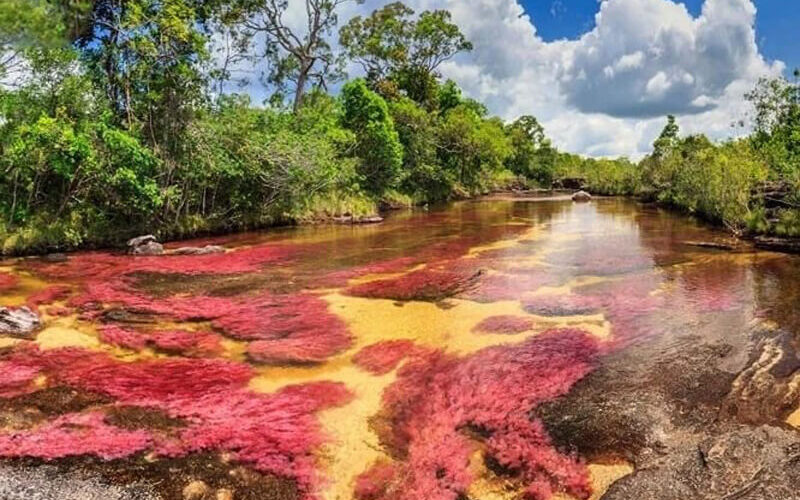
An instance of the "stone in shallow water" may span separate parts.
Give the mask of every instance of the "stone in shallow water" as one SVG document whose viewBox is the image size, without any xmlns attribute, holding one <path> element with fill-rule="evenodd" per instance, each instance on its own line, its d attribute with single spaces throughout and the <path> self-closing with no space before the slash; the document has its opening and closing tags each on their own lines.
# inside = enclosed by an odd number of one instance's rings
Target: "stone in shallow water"
<svg viewBox="0 0 800 500">
<path fill-rule="evenodd" d="M 163 247 L 157 240 L 155 236 L 151 235 L 146 235 L 130 239 L 127 243 L 129 253 L 133 255 L 160 255 L 164 253 Z"/>
<path fill-rule="evenodd" d="M 572 195 L 572 200 L 576 202 L 586 202 L 591 201 L 592 197 L 590 194 L 584 191 L 578 191 Z"/>
<path fill-rule="evenodd" d="M 225 253 L 225 248 L 220 246 L 212 245 L 208 245 L 201 247 L 182 247 L 168 253 L 175 255 L 203 255 Z"/>
<path fill-rule="evenodd" d="M 0 307 L 0 334 L 26 338 L 31 338 L 33 334 L 41 327 L 41 321 L 38 315 L 29 308 L 25 306 L 17 308 Z"/>
</svg>

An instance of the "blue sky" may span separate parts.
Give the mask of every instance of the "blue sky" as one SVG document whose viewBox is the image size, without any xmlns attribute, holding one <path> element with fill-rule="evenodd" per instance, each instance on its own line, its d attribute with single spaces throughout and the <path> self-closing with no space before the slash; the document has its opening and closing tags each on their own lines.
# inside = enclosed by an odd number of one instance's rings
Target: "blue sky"
<svg viewBox="0 0 800 500">
<path fill-rule="evenodd" d="M 800 66 L 800 0 L 755 0 L 755 4 L 758 11 L 756 18 L 756 39 L 761 52 L 768 60 L 780 60 L 787 64 L 787 73 Z M 520 0 L 521 4 L 536 26 L 538 34 L 546 41 L 562 39 L 575 39 L 594 28 L 594 18 L 599 9 L 599 2 L 595 0 Z M 684 0 L 682 2 L 693 16 L 698 16 L 702 8 L 703 0 Z"/>
</svg>

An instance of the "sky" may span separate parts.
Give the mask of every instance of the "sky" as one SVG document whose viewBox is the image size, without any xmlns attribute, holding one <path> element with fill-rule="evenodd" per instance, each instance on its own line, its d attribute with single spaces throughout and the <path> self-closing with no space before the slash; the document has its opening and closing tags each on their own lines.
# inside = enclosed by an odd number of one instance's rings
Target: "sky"
<svg viewBox="0 0 800 500">
<path fill-rule="evenodd" d="M 404 0 L 418 12 L 430 9 L 448 9 L 475 49 L 444 63 L 440 69 L 443 76 L 457 82 L 466 94 L 487 104 L 491 112 L 509 121 L 526 114 L 537 116 L 549 136 L 560 149 L 593 157 L 624 156 L 638 158 L 649 152 L 669 113 L 675 114 L 684 133 L 704 133 L 716 141 L 746 133 L 747 129 L 733 125 L 747 116 L 750 109 L 743 97 L 761 77 L 785 74 L 800 63 L 800 56 L 795 39 L 800 16 L 800 0 L 782 0 L 632 0 Z M 340 25 L 355 15 L 365 15 L 391 0 L 366 0 L 363 4 L 346 3 L 340 15 Z M 303 27 L 305 12 L 303 1 L 290 0 L 289 22 Z"/>
</svg>

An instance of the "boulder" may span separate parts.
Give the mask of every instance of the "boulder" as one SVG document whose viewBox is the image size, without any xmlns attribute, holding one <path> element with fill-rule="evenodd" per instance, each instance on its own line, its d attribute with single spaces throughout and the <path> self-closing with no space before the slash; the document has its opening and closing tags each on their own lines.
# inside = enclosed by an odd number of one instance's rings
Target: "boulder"
<svg viewBox="0 0 800 500">
<path fill-rule="evenodd" d="M 127 246 L 133 248 L 144 245 L 151 242 L 157 242 L 157 238 L 151 234 L 149 235 L 145 235 L 137 237 L 131 239 L 127 241 Z"/>
<path fill-rule="evenodd" d="M 0 307 L 0 334 L 5 335 L 22 338 L 31 338 L 36 331 L 41 327 L 41 321 L 39 316 L 28 307 L 24 307 L 14 308 Z"/>
<path fill-rule="evenodd" d="M 133 247 L 129 250 L 130 254 L 135 255 L 149 256 L 160 255 L 164 255 L 164 250 L 163 246 L 159 243 L 155 242 L 150 242 L 143 245 Z"/>
<path fill-rule="evenodd" d="M 162 255 L 164 252 L 163 246 L 159 243 L 157 241 L 156 237 L 152 235 L 145 235 L 130 239 L 127 243 L 129 249 L 128 252 L 133 255 Z"/>
<path fill-rule="evenodd" d="M 577 192 L 572 195 L 572 200 L 575 202 L 587 202 L 592 200 L 592 196 L 588 193 L 582 190 Z"/>
<path fill-rule="evenodd" d="M 203 255 L 225 253 L 225 248 L 220 246 L 212 245 L 208 245 L 201 247 L 182 247 L 174 250 L 168 253 L 175 255 Z"/>
</svg>

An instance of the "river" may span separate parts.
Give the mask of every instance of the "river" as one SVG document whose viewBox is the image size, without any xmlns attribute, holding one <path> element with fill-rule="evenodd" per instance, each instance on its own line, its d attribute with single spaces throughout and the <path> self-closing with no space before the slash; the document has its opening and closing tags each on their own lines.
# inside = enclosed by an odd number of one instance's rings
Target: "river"
<svg viewBox="0 0 800 500">
<path fill-rule="evenodd" d="M 727 235 L 686 217 L 624 199 L 598 199 L 591 202 L 496 197 L 394 214 L 377 225 L 300 227 L 200 240 L 188 244 L 225 246 L 225 254 L 137 257 L 107 252 L 78 252 L 61 263 L 34 258 L 0 261 L 0 306 L 30 308 L 40 315 L 43 325 L 31 334 L 0 337 L 0 498 L 16 499 L 25 481 L 49 498 L 154 498 L 375 500 L 614 499 L 743 498 L 797 498 L 800 407 L 797 340 L 800 329 L 800 258 L 743 247 L 725 250 L 696 244 L 727 241 Z"/>
</svg>

